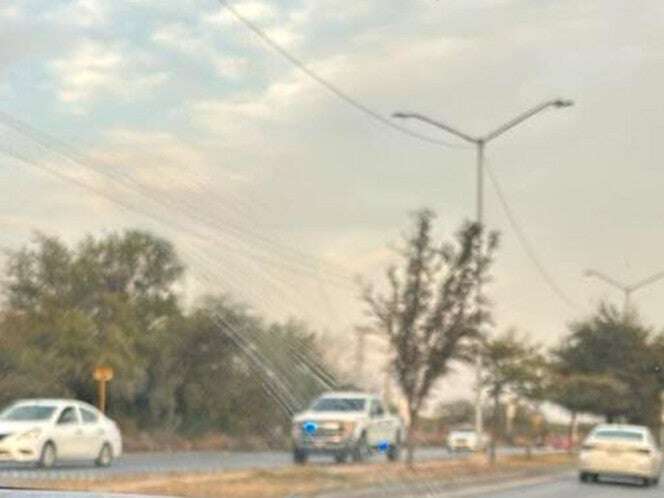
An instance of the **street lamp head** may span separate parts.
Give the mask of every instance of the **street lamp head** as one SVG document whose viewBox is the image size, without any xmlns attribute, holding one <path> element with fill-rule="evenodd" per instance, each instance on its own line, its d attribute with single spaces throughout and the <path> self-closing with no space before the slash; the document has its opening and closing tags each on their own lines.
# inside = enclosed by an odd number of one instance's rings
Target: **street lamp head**
<svg viewBox="0 0 664 498">
<path fill-rule="evenodd" d="M 569 99 L 558 99 L 552 102 L 552 103 L 555 107 L 560 108 L 570 107 L 574 105 L 573 101 Z"/>
<path fill-rule="evenodd" d="M 394 112 L 392 115 L 392 117 L 397 118 L 409 118 L 410 116 L 410 114 L 403 112 Z"/>
</svg>

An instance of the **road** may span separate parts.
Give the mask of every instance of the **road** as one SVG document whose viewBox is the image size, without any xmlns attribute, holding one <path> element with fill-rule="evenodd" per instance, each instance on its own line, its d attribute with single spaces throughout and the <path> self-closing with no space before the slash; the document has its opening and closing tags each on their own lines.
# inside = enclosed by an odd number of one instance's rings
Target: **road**
<svg viewBox="0 0 664 498">
<path fill-rule="evenodd" d="M 541 475 L 537 477 L 521 478 L 516 477 L 508 480 L 483 480 L 483 476 L 477 476 L 475 481 L 466 481 L 461 484 L 447 482 L 438 484 L 432 483 L 404 483 L 398 486 L 392 485 L 361 490 L 328 493 L 319 496 L 319 498 L 621 498 L 661 496 L 664 491 L 658 487 L 645 488 L 634 481 L 624 480 L 603 480 L 597 483 L 579 483 L 576 473 L 568 472 L 563 474 L 551 475 Z"/>
<path fill-rule="evenodd" d="M 128 454 L 116 460 L 110 468 L 97 468 L 90 462 L 60 464 L 52 469 L 37 469 L 30 465 L 0 464 L 0 483 L 24 479 L 100 479 L 104 477 L 180 471 L 187 472 L 207 472 L 256 468 L 265 469 L 283 467 L 293 464 L 291 452 L 152 452 L 154 453 L 136 453 Z M 451 455 L 443 448 L 421 448 L 416 451 L 416 459 L 422 460 L 433 459 L 464 458 L 464 455 Z M 331 458 L 311 458 L 312 463 L 329 463 Z M 371 460 L 380 461 L 386 458 L 381 455 L 374 455 Z M 503 453 L 515 450 L 504 449 Z"/>
<path fill-rule="evenodd" d="M 575 474 L 567 474 L 563 477 L 543 478 L 544 482 L 508 484 L 491 488 L 458 490 L 439 494 L 440 498 L 559 498 L 619 498 L 657 496 L 662 496 L 662 489 L 655 487 L 644 488 L 633 481 L 625 480 L 608 480 L 597 483 L 588 484 L 579 482 Z"/>
</svg>

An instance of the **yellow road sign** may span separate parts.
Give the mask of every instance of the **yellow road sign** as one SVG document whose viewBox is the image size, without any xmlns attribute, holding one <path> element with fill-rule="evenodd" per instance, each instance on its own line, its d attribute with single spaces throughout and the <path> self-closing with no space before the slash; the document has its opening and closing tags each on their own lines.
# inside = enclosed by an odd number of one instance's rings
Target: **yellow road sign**
<svg viewBox="0 0 664 498">
<path fill-rule="evenodd" d="M 113 379 L 114 372 L 112 368 L 110 367 L 99 366 L 94 369 L 93 376 L 96 381 L 103 382 L 107 382 Z"/>
</svg>

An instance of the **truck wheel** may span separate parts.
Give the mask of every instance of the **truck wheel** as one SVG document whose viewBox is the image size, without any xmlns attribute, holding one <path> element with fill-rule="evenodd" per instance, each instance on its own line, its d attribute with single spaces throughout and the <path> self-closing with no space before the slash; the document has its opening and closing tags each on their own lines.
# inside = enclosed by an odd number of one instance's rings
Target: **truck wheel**
<svg viewBox="0 0 664 498">
<path fill-rule="evenodd" d="M 308 455 L 306 451 L 301 449 L 295 448 L 293 451 L 293 460 L 295 464 L 301 465 L 306 464 L 306 463 L 308 459 Z"/>
<path fill-rule="evenodd" d="M 352 458 L 354 462 L 360 462 L 364 461 L 368 458 L 369 454 L 369 450 L 366 435 L 367 434 L 363 433 L 354 448 Z"/>
<path fill-rule="evenodd" d="M 397 433 L 394 443 L 390 444 L 389 448 L 387 452 L 387 459 L 390 461 L 397 461 L 400 459 L 401 445 L 401 437 L 399 433 Z"/>
</svg>

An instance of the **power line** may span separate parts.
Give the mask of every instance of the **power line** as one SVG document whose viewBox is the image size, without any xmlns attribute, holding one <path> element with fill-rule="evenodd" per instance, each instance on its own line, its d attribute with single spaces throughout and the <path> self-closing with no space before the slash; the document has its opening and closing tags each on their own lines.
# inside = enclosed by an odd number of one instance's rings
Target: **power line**
<svg viewBox="0 0 664 498">
<path fill-rule="evenodd" d="M 33 128 L 14 117 L 0 111 L 0 121 L 20 135 L 27 138 L 48 152 L 61 157 L 72 163 L 93 171 L 132 192 L 150 200 L 159 206 L 168 210 L 177 209 L 183 215 L 196 220 L 200 224 L 215 231 L 223 231 L 246 244 L 245 237 L 252 239 L 257 249 L 247 247 L 244 251 L 245 256 L 270 264 L 268 260 L 273 259 L 272 265 L 318 279 L 322 276 L 326 276 L 325 281 L 333 285 L 354 289 L 351 275 L 346 273 L 344 269 L 337 269 L 324 262 L 299 250 L 273 241 L 259 233 L 228 223 L 221 224 L 218 220 L 204 216 L 198 209 L 188 203 L 180 204 L 167 196 L 155 194 L 152 190 L 121 171 L 116 171 L 105 164 L 98 164 L 91 159 L 82 155 L 70 146 L 61 142 Z M 78 181 L 80 186 L 108 199 L 107 195 L 88 185 L 84 186 Z M 69 178 L 60 172 L 51 171 L 62 179 Z M 33 160 L 32 165 L 48 170 L 44 165 L 39 165 Z M 269 252 L 261 254 L 259 246 L 263 247 Z M 228 241 L 221 239 L 220 243 L 228 246 Z M 24 154 L 20 157 L 25 163 L 26 159 Z"/>
<path fill-rule="evenodd" d="M 339 99 L 378 122 L 392 129 L 427 143 L 458 149 L 465 149 L 469 147 L 462 144 L 456 144 L 426 136 L 394 122 L 346 93 L 334 84 L 321 76 L 268 35 L 264 30 L 243 15 L 225 0 L 217 0 L 219 4 L 259 37 L 269 46 L 311 79 L 325 88 Z"/>
<path fill-rule="evenodd" d="M 404 134 L 428 143 L 451 148 L 464 149 L 469 147 L 461 144 L 455 144 L 423 135 L 395 123 L 356 99 L 348 95 L 335 85 L 312 70 L 302 61 L 287 50 L 272 38 L 256 24 L 244 16 L 226 0 L 217 0 L 219 4 L 260 38 L 269 46 L 310 78 L 325 88 L 341 100 L 367 115 L 378 122 Z M 511 209 L 493 172 L 487 167 L 488 174 L 502 206 L 508 218 L 509 222 L 525 252 L 551 290 L 569 306 L 579 311 L 578 305 L 564 293 L 540 261 L 532 245 L 529 241 Z"/>
<path fill-rule="evenodd" d="M 491 183 L 498 197 L 499 201 L 518 240 L 526 254 L 540 274 L 541 278 L 562 301 L 571 308 L 577 311 L 581 311 L 579 305 L 565 293 L 559 286 L 540 260 L 533 246 L 530 242 L 512 210 L 494 173 L 488 164 L 486 169 Z"/>
</svg>

